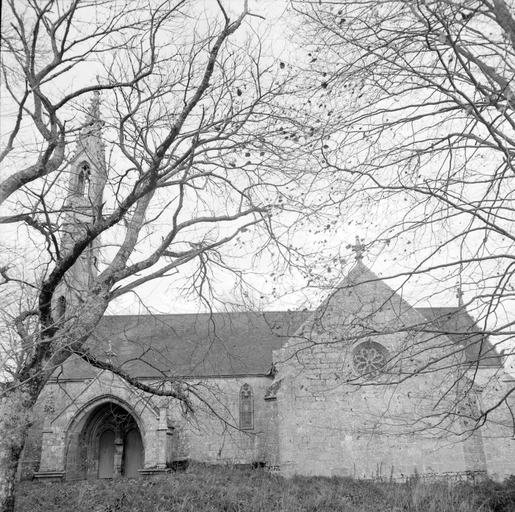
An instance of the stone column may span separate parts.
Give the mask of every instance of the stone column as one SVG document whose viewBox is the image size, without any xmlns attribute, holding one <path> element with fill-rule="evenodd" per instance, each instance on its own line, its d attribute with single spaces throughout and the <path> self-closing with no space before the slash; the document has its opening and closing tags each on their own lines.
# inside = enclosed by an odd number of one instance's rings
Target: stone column
<svg viewBox="0 0 515 512">
<path fill-rule="evenodd" d="M 117 432 L 116 434 L 115 441 L 114 464 L 113 477 L 116 478 L 122 476 L 122 472 L 123 450 L 124 446 L 123 439 L 121 436 L 121 433 Z"/>
<path fill-rule="evenodd" d="M 168 424 L 168 413 L 167 415 L 168 407 L 160 407 L 159 412 L 159 422 L 156 434 L 157 440 L 157 469 L 166 469 L 168 461 L 169 445 L 173 432 L 173 428 L 170 428 Z"/>
</svg>

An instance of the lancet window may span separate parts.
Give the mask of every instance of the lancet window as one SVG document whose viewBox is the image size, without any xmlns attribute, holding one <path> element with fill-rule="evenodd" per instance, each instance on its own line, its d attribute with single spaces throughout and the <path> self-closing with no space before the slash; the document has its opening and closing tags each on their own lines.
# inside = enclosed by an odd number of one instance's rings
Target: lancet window
<svg viewBox="0 0 515 512">
<path fill-rule="evenodd" d="M 241 429 L 250 430 L 254 428 L 254 412 L 253 393 L 252 388 L 249 384 L 245 384 L 240 388 L 239 401 L 239 413 L 240 419 L 239 423 Z"/>
<path fill-rule="evenodd" d="M 83 162 L 79 167 L 78 181 L 77 188 L 77 194 L 81 196 L 88 196 L 89 192 L 90 176 L 90 167 L 87 162 Z"/>
</svg>

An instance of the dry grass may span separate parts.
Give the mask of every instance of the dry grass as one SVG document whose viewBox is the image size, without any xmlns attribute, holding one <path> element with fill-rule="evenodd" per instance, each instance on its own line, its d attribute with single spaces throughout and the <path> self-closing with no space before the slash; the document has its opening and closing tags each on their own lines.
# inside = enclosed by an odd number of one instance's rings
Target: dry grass
<svg viewBox="0 0 515 512">
<path fill-rule="evenodd" d="M 19 485 L 17 499 L 17 512 L 166 512 L 170 511 L 187 512 L 209 511 L 244 512 L 272 511 L 291 512 L 309 511 L 374 512 L 515 512 L 515 481 L 510 480 L 502 484 L 487 482 L 474 486 L 467 484 L 425 483 L 416 480 L 405 484 L 387 483 L 379 484 L 345 478 L 299 477 L 288 479 L 268 474 L 262 470 L 241 469 L 217 466 L 194 466 L 185 471 L 156 477 L 149 479 L 102 481 L 56 484 L 26 482 Z"/>
</svg>

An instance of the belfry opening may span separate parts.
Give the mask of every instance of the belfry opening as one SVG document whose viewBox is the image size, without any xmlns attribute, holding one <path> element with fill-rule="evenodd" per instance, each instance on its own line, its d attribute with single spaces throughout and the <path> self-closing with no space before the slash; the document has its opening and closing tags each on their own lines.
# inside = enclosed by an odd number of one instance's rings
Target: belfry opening
<svg viewBox="0 0 515 512">
<path fill-rule="evenodd" d="M 121 405 L 112 401 L 106 401 L 96 406 L 72 423 L 67 434 L 66 467 L 66 480 L 70 481 L 86 479 L 107 479 L 123 477 L 136 478 L 140 476 L 139 470 L 143 467 L 144 451 L 141 432 L 134 415 Z"/>
</svg>

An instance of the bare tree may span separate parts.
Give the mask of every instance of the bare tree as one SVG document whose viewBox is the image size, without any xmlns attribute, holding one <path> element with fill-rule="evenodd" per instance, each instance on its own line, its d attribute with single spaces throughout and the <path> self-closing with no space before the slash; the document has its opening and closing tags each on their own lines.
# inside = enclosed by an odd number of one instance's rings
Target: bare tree
<svg viewBox="0 0 515 512">
<path fill-rule="evenodd" d="M 218 0 L 210 13 L 198 13 L 196 4 L 182 0 L 157 3 L 84 0 L 21 3 L 11 0 L 5 3 L 2 24 L 2 75 L 4 126 L 1 157 L 3 177 L 0 185 L 1 223 L 14 241 L 5 238 L 0 274 L 5 319 L 12 328 L 2 339 L 1 355 L 3 364 L 0 421 L 0 502 L 3 510 L 13 510 L 15 472 L 36 400 L 52 372 L 73 353 L 98 368 L 110 370 L 140 390 L 177 399 L 190 406 L 184 386 L 155 386 L 139 380 L 88 350 L 86 343 L 110 303 L 152 280 L 172 276 L 183 267 L 191 290 L 207 302 L 215 295 L 209 279 L 216 268 L 232 274 L 243 281 L 246 267 L 238 268 L 233 259 L 249 250 L 234 243 L 242 233 L 253 232 L 257 252 L 276 246 L 276 256 L 289 250 L 274 236 L 273 217 L 281 208 L 281 192 L 294 186 L 300 178 L 310 182 L 309 171 L 299 172 L 294 152 L 306 142 L 286 135 L 307 125 L 285 97 L 292 87 L 280 64 L 265 56 L 261 43 L 242 28 L 258 20 L 249 13 L 246 2 L 240 13 L 232 14 Z M 188 388 L 189 395 L 200 397 L 193 387 Z"/>
<path fill-rule="evenodd" d="M 292 10 L 298 15 L 296 64 L 312 83 L 311 92 L 304 97 L 304 109 L 326 117 L 326 122 L 315 127 L 318 134 L 319 166 L 332 173 L 342 195 L 327 204 L 327 212 L 352 207 L 367 241 L 369 255 L 385 270 L 381 277 L 391 281 L 393 288 L 415 286 L 422 304 L 454 301 L 454 305 L 472 314 L 477 324 L 475 335 L 497 347 L 513 345 L 513 307 L 515 238 L 513 233 L 514 211 L 514 123 L 515 23 L 513 6 L 503 0 L 421 1 L 291 1 Z M 455 415 L 466 393 L 480 387 L 476 361 L 463 366 L 445 386 L 456 395 L 455 409 L 443 408 L 442 415 Z M 504 407 L 514 388 L 510 387 L 487 406 L 468 415 L 475 419 L 471 424 L 478 428 L 497 407 Z M 424 328 L 427 334 L 471 335 L 471 325 L 452 328 L 432 319 Z M 436 363 L 402 376 L 402 381 L 424 372 L 439 371 L 447 356 Z M 455 349 L 448 352 L 448 367 L 456 370 Z M 499 356 L 490 348 L 482 357 L 493 361 Z M 412 356 L 397 354 L 398 359 Z"/>
</svg>

